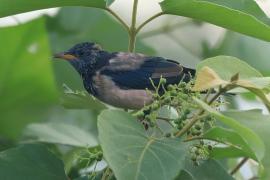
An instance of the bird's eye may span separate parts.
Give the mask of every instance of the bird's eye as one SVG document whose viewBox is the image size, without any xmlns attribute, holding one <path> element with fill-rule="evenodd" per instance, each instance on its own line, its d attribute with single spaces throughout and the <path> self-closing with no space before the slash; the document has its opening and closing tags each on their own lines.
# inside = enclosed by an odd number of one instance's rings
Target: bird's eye
<svg viewBox="0 0 270 180">
<path fill-rule="evenodd" d="M 82 51 L 78 51 L 78 55 L 81 56 L 85 55 L 84 54 L 84 52 Z"/>
</svg>

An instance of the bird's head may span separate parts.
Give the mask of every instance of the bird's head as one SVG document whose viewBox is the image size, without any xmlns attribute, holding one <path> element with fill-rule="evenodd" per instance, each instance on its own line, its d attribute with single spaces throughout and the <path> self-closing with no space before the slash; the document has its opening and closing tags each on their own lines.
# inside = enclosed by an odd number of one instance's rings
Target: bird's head
<svg viewBox="0 0 270 180">
<path fill-rule="evenodd" d="M 71 63 L 76 70 L 80 73 L 82 73 L 82 71 L 86 69 L 90 69 L 95 65 L 97 61 L 97 57 L 98 53 L 102 50 L 101 46 L 97 44 L 88 42 L 83 42 L 85 43 L 81 43 L 77 44 L 70 49 L 64 52 L 60 53 L 54 55 L 54 58 L 58 58 L 66 60 Z"/>
</svg>

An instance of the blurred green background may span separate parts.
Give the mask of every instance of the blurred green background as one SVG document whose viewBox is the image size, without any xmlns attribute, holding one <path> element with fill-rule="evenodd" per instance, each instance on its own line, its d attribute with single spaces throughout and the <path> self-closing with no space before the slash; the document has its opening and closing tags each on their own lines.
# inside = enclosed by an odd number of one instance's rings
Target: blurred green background
<svg viewBox="0 0 270 180">
<path fill-rule="evenodd" d="M 78 147 L 90 143 L 89 137 L 96 139 L 97 135 L 96 120 L 99 113 L 105 106 L 94 100 L 89 96 L 77 91 L 84 91 L 80 77 L 67 62 L 52 59 L 52 53 L 64 51 L 77 43 L 87 41 L 97 42 L 105 49 L 109 51 L 127 51 L 128 35 L 123 27 L 112 17 L 103 11 L 93 8 L 71 7 L 60 8 L 55 16 L 42 16 L 30 21 L 13 26 L 0 28 L 0 38 L 1 42 L 0 49 L 0 150 L 4 150 L 19 142 L 27 142 L 33 133 L 46 131 L 57 141 L 70 143 L 74 142 L 69 137 L 76 139 L 76 131 L 86 138 L 79 141 Z M 231 55 L 246 61 L 265 75 L 270 75 L 269 65 L 270 47 L 269 43 L 222 29 L 213 25 L 173 16 L 164 16 L 148 25 L 139 35 L 137 40 L 136 51 L 150 55 L 161 56 L 179 61 L 183 65 L 194 68 L 200 60 L 217 55 Z M 76 148 L 58 147 L 59 156 L 63 156 L 66 161 L 72 159 L 72 153 Z M 249 104 L 245 102 L 245 106 L 254 105 L 259 106 L 255 98 L 249 96 Z M 243 97 L 233 104 L 243 109 Z M 85 104 L 79 104 L 84 100 Z M 74 131 L 73 135 L 69 130 Z"/>
</svg>

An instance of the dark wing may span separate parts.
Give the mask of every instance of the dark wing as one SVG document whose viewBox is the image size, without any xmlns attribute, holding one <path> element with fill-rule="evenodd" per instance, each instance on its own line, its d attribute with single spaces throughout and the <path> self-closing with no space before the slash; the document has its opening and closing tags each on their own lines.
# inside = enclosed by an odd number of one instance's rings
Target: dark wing
<svg viewBox="0 0 270 180">
<path fill-rule="evenodd" d="M 102 68 L 99 74 L 105 75 L 111 78 L 115 83 L 117 85 L 125 89 L 153 89 L 150 79 L 151 78 L 155 85 L 158 85 L 161 76 L 167 80 L 167 84 L 178 84 L 181 80 L 188 81 L 190 80 L 190 74 L 194 75 L 195 71 L 194 70 L 183 67 L 176 62 L 171 60 L 167 60 L 163 58 L 159 57 L 147 57 L 140 54 L 120 53 L 110 60 L 110 64 Z"/>
</svg>

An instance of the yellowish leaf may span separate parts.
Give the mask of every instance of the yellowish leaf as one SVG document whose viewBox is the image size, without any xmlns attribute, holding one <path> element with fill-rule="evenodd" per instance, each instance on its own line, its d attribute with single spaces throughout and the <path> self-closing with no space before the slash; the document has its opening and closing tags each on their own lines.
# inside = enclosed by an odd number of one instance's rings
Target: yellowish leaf
<svg viewBox="0 0 270 180">
<path fill-rule="evenodd" d="M 221 85 L 225 85 L 229 84 L 229 82 L 221 79 L 216 72 L 212 69 L 206 66 L 205 66 L 198 72 L 194 87 L 193 88 L 194 91 L 203 91 L 212 88 L 214 88 Z"/>
</svg>

